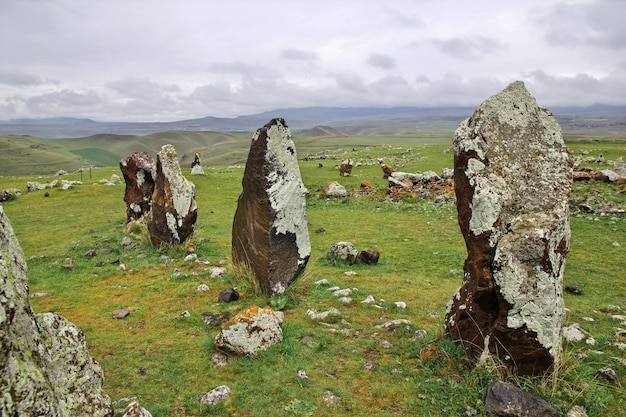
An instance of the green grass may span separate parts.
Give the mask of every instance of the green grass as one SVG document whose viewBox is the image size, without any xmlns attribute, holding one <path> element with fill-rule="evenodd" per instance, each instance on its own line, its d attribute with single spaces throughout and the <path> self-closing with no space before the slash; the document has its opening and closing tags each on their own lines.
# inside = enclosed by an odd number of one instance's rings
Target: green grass
<svg viewBox="0 0 626 417">
<path fill-rule="evenodd" d="M 564 414 L 576 403 L 584 406 L 590 416 L 617 415 L 626 407 L 624 390 L 609 386 L 593 377 L 598 368 L 610 366 L 626 381 L 626 367 L 610 357 L 625 358 L 625 352 L 604 343 L 613 339 L 620 324 L 603 311 L 609 303 L 626 307 L 625 257 L 626 223 L 625 215 L 601 216 L 572 211 L 572 247 L 567 259 L 564 284 L 582 286 L 583 296 L 565 295 L 569 323 L 578 323 L 595 337 L 597 345 L 566 344 L 563 364 L 553 375 L 540 378 L 521 378 L 499 369 L 476 369 L 461 349 L 443 337 L 445 306 L 463 278 L 452 270 L 461 269 L 466 253 L 456 220 L 455 206 L 410 199 L 395 202 L 369 197 L 326 200 L 316 191 L 321 184 L 336 180 L 350 189 L 367 180 L 381 193 L 386 185 L 376 159 L 382 157 L 398 170 L 414 172 L 453 166 L 449 143 L 436 139 L 391 136 L 383 138 L 343 138 L 335 144 L 328 138 L 297 142 L 298 154 L 332 155 L 335 159 L 300 161 L 303 180 L 310 192 L 307 205 L 312 254 L 303 276 L 286 292 L 284 342 L 253 358 L 233 358 L 226 368 L 214 368 L 210 361 L 218 328 L 205 325 L 199 317 L 203 311 L 236 313 L 249 305 L 265 306 L 272 302 L 252 288 L 230 262 L 231 229 L 244 167 L 208 166 L 206 176 L 190 177 L 188 166 L 182 170 L 195 184 L 199 209 L 197 229 L 192 241 L 180 248 L 160 250 L 151 246 L 142 230 L 132 230 L 133 247 L 121 248 L 125 216 L 124 186 L 98 186 L 98 181 L 120 171 L 117 167 L 92 170 L 92 178 L 83 172 L 83 184 L 65 192 L 54 188 L 46 198 L 42 191 L 26 194 L 3 205 L 28 260 L 30 292 L 48 294 L 30 299 L 36 312 L 55 311 L 83 328 L 92 354 L 105 370 L 105 389 L 113 400 L 135 395 L 154 416 L 264 416 L 269 415 L 314 416 L 440 416 L 485 415 L 484 400 L 488 384 L 501 377 L 545 398 Z M 334 242 L 348 240 L 359 249 L 377 249 L 382 253 L 378 265 L 330 265 L 325 255 Z M 591 154 L 603 152 L 606 158 L 626 157 L 623 140 L 572 144 L 573 153 L 589 150 Z M 230 399 L 214 408 L 199 404 L 200 396 L 223 383 L 231 388 Z M 575 193 L 599 193 L 626 207 L 624 195 L 607 185 L 595 183 L 575 187 Z M 343 288 L 357 288 L 352 303 L 342 304 L 323 287 L 313 284 L 322 278 Z M 206 265 L 182 263 L 191 250 L 214 265 L 226 265 L 228 272 L 223 279 L 212 279 Z M 326 310 L 334 306 L 342 315 L 319 323 L 306 316 L 307 309 Z M 231 304 L 216 303 L 220 290 L 237 286 L 242 298 Z M 409 319 L 410 326 L 389 332 L 374 327 L 392 319 Z M 335 166 L 348 157 L 357 163 L 351 177 L 340 177 Z M 25 189 L 26 177 L 2 177 L 0 189 L 14 187 Z M 325 389 L 342 398 L 337 406 L 327 407 L 321 402 Z M 111 318 L 112 310 L 129 307 L 131 315 L 122 321 Z M 382 309 L 359 302 L 372 294 Z M 426 329 L 426 339 L 412 340 L 415 330 Z M 207 293 L 195 291 L 201 282 L 211 287 Z M 311 379 L 299 380 L 297 370 L 304 369 Z M 62 266 L 71 257 L 75 269 L 67 271 Z M 364 370 L 365 362 L 373 362 L 378 370 Z M 99 251 L 95 257 L 83 256 L 90 248 Z M 405 301 L 408 309 L 398 309 L 393 302 Z M 314 336 L 313 342 L 300 343 L 301 336 Z M 108 255 L 98 253 L 106 246 L 114 249 Z M 586 353 L 586 359 L 575 358 L 574 353 Z M 423 354 L 429 346 L 433 352 L 430 358 Z M 385 349 L 380 341 L 387 340 L 392 346 Z M 181 317 L 181 311 L 190 311 L 191 317 Z M 53 177 L 42 177 L 39 182 L 49 182 Z"/>
</svg>

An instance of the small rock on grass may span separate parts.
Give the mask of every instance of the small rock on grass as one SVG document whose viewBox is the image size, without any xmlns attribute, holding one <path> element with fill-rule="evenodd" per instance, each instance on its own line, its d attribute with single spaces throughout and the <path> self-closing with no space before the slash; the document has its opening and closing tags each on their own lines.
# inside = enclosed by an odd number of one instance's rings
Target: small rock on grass
<svg viewBox="0 0 626 417">
<path fill-rule="evenodd" d="M 225 385 L 221 385 L 208 392 L 200 399 L 200 403 L 204 404 L 215 405 L 225 400 L 230 394 L 230 388 Z"/>
<path fill-rule="evenodd" d="M 328 407 L 338 405 L 341 399 L 341 398 L 335 395 L 332 391 L 328 390 L 326 390 L 323 395 L 323 404 Z"/>
<path fill-rule="evenodd" d="M 118 319 L 123 319 L 129 315 L 130 313 L 129 309 L 125 308 L 123 309 L 118 309 L 113 311 L 112 314 L 113 318 Z"/>
</svg>

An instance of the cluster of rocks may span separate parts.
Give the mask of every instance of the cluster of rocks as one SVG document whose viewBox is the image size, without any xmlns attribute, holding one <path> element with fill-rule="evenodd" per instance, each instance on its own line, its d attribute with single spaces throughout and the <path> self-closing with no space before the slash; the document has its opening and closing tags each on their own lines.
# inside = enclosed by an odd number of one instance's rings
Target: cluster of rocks
<svg viewBox="0 0 626 417">
<path fill-rule="evenodd" d="M 0 203 L 7 201 L 9 201 L 21 195 L 21 191 L 15 188 L 8 188 L 10 189 L 0 190 Z"/>
<path fill-rule="evenodd" d="M 48 189 L 57 188 L 57 187 L 62 190 L 67 190 L 71 189 L 75 185 L 82 185 L 82 181 L 72 180 L 58 180 L 56 179 L 46 184 L 42 184 L 36 181 L 31 182 L 27 182 L 27 191 L 31 192 Z"/>
<path fill-rule="evenodd" d="M 364 263 L 369 265 L 378 263 L 380 256 L 379 251 L 370 249 L 359 252 L 355 246 L 351 242 L 341 241 L 332 245 L 328 252 L 327 256 L 331 265 L 335 265 L 337 260 L 345 261 L 351 265 L 356 263 L 359 260 Z"/>
<path fill-rule="evenodd" d="M 174 145 L 167 144 L 162 147 L 157 155 L 157 162 L 155 166 L 150 154 L 146 152 L 136 152 L 121 161 L 120 166 L 126 185 L 124 200 L 127 205 L 127 224 L 131 225 L 137 222 L 146 222 L 151 241 L 156 247 L 165 244 L 179 244 L 190 238 L 194 234 L 197 215 L 197 207 L 195 199 L 195 185 L 186 179 L 182 174 Z"/>
<path fill-rule="evenodd" d="M 410 173 L 394 171 L 389 173 L 388 180 L 388 184 L 386 192 L 386 197 L 396 200 L 406 197 L 428 199 L 432 199 L 436 202 L 441 203 L 446 203 L 453 202 L 455 197 L 454 192 L 454 185 L 453 170 L 445 167 L 439 175 L 432 171 L 428 171 L 421 173 Z"/>
</svg>

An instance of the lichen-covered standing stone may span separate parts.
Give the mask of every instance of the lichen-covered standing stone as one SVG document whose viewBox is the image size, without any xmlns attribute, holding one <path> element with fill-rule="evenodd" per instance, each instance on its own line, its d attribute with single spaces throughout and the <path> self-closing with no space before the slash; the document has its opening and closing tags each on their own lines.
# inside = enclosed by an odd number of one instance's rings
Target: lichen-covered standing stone
<svg viewBox="0 0 626 417">
<path fill-rule="evenodd" d="M 253 137 L 242 182 L 243 189 L 239 197 L 232 230 L 232 254 L 233 264 L 247 267 L 265 294 L 273 295 L 281 293 L 295 280 L 307 264 L 311 250 L 307 224 L 305 196 L 308 192 L 302 182 L 294 143 L 289 130 L 283 119 L 276 118 L 257 131 Z"/>
<path fill-rule="evenodd" d="M 88 352 L 84 333 L 69 321 L 52 313 L 34 315 L 29 302 L 27 269 L 22 250 L 0 204 L 0 402 L 1 416 L 33 416 L 102 417 L 114 415 L 110 399 L 103 390 L 103 372 L 99 365 Z"/>
<path fill-rule="evenodd" d="M 174 146 L 167 144 L 162 147 L 157 155 L 157 163 L 154 189 L 151 200 L 151 207 L 147 223 L 152 243 L 157 246 L 164 244 L 178 244 L 182 243 L 193 235 L 197 216 L 197 207 L 195 199 L 195 185 L 183 176 Z"/>
<path fill-rule="evenodd" d="M 456 131 L 453 144 L 455 157 L 454 175 L 459 225 L 465 241 L 468 254 L 464 267 L 464 283 L 449 304 L 446 316 L 446 328 L 449 335 L 477 354 L 490 355 L 523 374 L 538 374 L 550 369 L 561 358 L 561 327 L 565 316 L 562 294 L 562 283 L 565 255 L 569 251 L 570 233 L 568 199 L 571 189 L 573 160 L 562 138 L 560 127 L 551 112 L 539 106 L 519 80 L 485 101 Z"/>
<path fill-rule="evenodd" d="M 120 169 L 123 175 L 126 185 L 124 200 L 127 205 L 127 223 L 140 219 L 147 214 L 150 208 L 150 203 L 154 189 L 154 180 L 156 173 L 154 163 L 151 155 L 147 152 L 139 151 L 120 161 Z"/>
</svg>

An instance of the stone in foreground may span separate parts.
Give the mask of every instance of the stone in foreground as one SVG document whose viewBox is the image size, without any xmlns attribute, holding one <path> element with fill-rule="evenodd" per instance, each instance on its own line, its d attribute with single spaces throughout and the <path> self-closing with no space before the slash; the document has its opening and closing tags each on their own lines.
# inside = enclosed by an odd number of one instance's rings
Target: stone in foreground
<svg viewBox="0 0 626 417">
<path fill-rule="evenodd" d="M 119 165 L 125 181 L 126 187 L 124 197 L 127 207 L 126 213 L 127 217 L 127 223 L 143 218 L 149 211 L 152 194 L 154 190 L 154 180 L 156 173 L 154 163 L 151 155 L 147 152 L 139 151 L 120 161 Z"/>
<path fill-rule="evenodd" d="M 485 402 L 485 407 L 487 411 L 503 417 L 516 417 L 520 416 L 535 417 L 560 417 L 560 412 L 540 397 L 530 394 L 519 388 L 511 384 L 501 381 L 497 381 L 489 387 L 487 396 Z"/>
<path fill-rule="evenodd" d="M 256 306 L 252 306 L 242 311 L 221 326 L 221 330 L 215 340 L 215 345 L 217 349 L 232 354 L 254 356 L 260 351 L 265 350 L 271 346 L 277 344 L 282 343 L 283 337 L 281 325 L 284 317 L 283 313 L 279 311 L 274 311 L 269 306 L 261 309 Z"/>
<path fill-rule="evenodd" d="M 181 172 L 178 158 L 174 146 L 167 144 L 162 147 L 157 155 L 157 162 L 154 191 L 151 200 L 151 207 L 148 217 L 147 225 L 152 243 L 156 246 L 160 246 L 164 244 L 181 244 L 193 235 L 197 216 L 197 207 L 195 199 L 195 185 L 186 179 Z"/>
<path fill-rule="evenodd" d="M 294 281 L 306 266 L 311 250 L 307 226 L 306 205 L 305 197 L 307 193 L 301 178 L 294 144 L 289 130 L 283 119 L 274 119 L 258 130 L 253 137 L 242 182 L 243 189 L 239 197 L 232 230 L 232 255 L 233 263 L 248 269 L 263 291 L 270 296 L 281 293 Z"/>
<path fill-rule="evenodd" d="M 492 356 L 522 374 L 538 374 L 548 370 L 559 361 L 562 352 L 561 329 L 565 316 L 562 292 L 562 282 L 565 256 L 569 250 L 570 234 L 568 199 L 571 189 L 573 160 L 562 138 L 560 127 L 552 113 L 539 106 L 519 80 L 487 100 L 456 130 L 454 140 L 454 175 L 459 225 L 465 241 L 468 255 L 464 265 L 464 283 L 448 305 L 446 317 L 447 334 L 478 355 Z"/>
<path fill-rule="evenodd" d="M 0 301 L 2 308 L 0 315 L 0 392 L 0 406 L 3 416 L 86 416 L 113 416 L 113 408 L 110 400 L 103 389 L 103 372 L 99 365 L 88 352 L 84 333 L 64 318 L 51 313 L 34 314 L 29 303 L 27 269 L 22 250 L 0 204 Z"/>
</svg>

